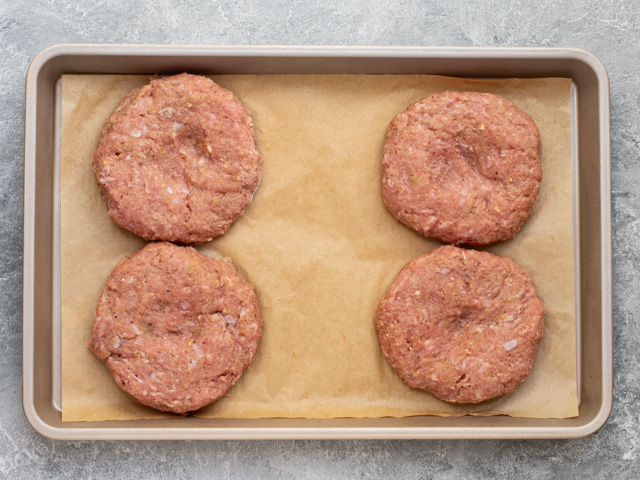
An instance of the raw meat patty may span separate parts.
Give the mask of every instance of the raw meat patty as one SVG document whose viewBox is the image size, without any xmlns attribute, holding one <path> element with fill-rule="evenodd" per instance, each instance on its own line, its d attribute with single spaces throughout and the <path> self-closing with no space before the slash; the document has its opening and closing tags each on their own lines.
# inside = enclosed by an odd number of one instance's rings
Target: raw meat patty
<svg viewBox="0 0 640 480">
<path fill-rule="evenodd" d="M 542 177 L 540 154 L 541 149 L 538 129 L 531 118 L 506 99 L 493 94 L 470 92 L 447 92 L 430 96 L 411 105 L 391 122 L 386 133 L 382 165 L 382 195 L 386 207 L 397 219 L 426 236 L 435 237 L 452 244 L 484 245 L 514 237 L 534 207 Z"/>
<path fill-rule="evenodd" d="M 377 309 L 375 323 L 383 353 L 391 365 L 411 387 L 423 389 L 442 400 L 461 403 L 478 403 L 513 391 L 530 374 L 535 362 L 539 343 L 542 337 L 545 310 L 528 275 L 509 258 L 485 252 L 463 249 L 453 246 L 443 246 L 408 263 L 395 279 Z"/>
<path fill-rule="evenodd" d="M 262 328 L 262 317 L 254 288 L 239 276 L 230 262 L 202 255 L 192 248 L 165 243 L 150 243 L 140 251 L 119 263 L 109 277 L 98 303 L 89 347 L 98 358 L 105 362 L 118 386 L 142 403 L 157 409 L 180 414 L 196 410 L 223 396 L 252 362 L 257 350 Z"/>
<path fill-rule="evenodd" d="M 121 226 L 148 240 L 162 240 L 186 243 L 204 242 L 224 233 L 250 202 L 259 183 L 262 172 L 261 157 L 256 149 L 253 125 L 249 113 L 235 96 L 206 77 L 186 74 L 152 79 L 148 85 L 130 92 L 116 108 L 102 130 L 93 157 L 93 167 L 111 218 Z"/>
</svg>

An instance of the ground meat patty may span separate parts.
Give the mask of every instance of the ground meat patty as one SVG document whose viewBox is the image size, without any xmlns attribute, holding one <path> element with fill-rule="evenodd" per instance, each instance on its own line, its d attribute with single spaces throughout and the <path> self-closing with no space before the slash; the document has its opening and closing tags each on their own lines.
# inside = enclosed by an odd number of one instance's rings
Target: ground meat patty
<svg viewBox="0 0 640 480">
<path fill-rule="evenodd" d="M 538 346 L 542 336 L 545 310 L 527 273 L 508 258 L 489 253 L 449 246 L 443 246 L 408 263 L 394 280 L 378 308 L 375 317 L 375 323 L 383 353 L 391 365 L 411 387 L 423 389 L 442 400 L 461 403 L 477 403 L 511 392 L 528 376 L 535 362 Z"/>
<path fill-rule="evenodd" d="M 160 410 L 182 414 L 196 410 L 223 396 L 252 362 L 257 350 L 262 328 L 262 318 L 254 288 L 239 276 L 230 262 L 205 256 L 190 247 L 182 247 L 167 243 L 151 243 L 137 253 L 119 263 L 109 277 L 98 304 L 89 347 L 98 358 L 105 362 L 118 386 L 144 404 Z"/>
<path fill-rule="evenodd" d="M 93 157 L 93 167 L 110 215 L 116 223 L 148 240 L 162 240 L 186 243 L 199 243 L 223 234 L 244 211 L 251 200 L 262 175 L 261 157 L 256 149 L 252 120 L 248 112 L 234 95 L 206 77 L 181 73 L 176 76 L 152 79 L 150 84 L 129 93 L 114 111 L 102 130 Z"/>
<path fill-rule="evenodd" d="M 532 119 L 506 99 L 493 94 L 470 92 L 448 92 L 430 96 L 411 105 L 391 122 L 386 133 L 382 166 L 382 195 L 386 207 L 397 219 L 425 235 L 438 238 L 452 244 L 484 245 L 513 237 L 520 229 L 534 206 L 542 177 L 539 132 Z"/>
</svg>

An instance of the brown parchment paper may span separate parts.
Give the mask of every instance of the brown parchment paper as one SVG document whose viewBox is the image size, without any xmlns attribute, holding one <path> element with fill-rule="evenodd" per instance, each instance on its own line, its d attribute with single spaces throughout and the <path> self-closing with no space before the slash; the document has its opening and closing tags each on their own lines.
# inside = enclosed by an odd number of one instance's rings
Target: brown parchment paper
<svg viewBox="0 0 640 480">
<path fill-rule="evenodd" d="M 229 256 L 244 276 L 256 286 L 264 316 L 264 334 L 254 364 L 224 398 L 196 413 L 204 417 L 370 417 L 422 415 L 495 415 L 555 418 L 577 416 L 570 110 L 570 79 L 541 79 L 481 81 L 418 75 L 242 75 L 211 77 L 235 93 L 252 113 L 257 133 L 257 145 L 264 158 L 264 176 L 250 207 L 225 235 L 197 248 L 205 254 Z M 381 355 L 373 322 L 374 312 L 387 287 L 406 262 L 440 245 L 399 224 L 384 208 L 380 193 L 380 162 L 385 129 L 392 118 L 411 103 L 433 92 L 464 89 L 492 92 L 505 96 L 533 117 L 542 133 L 544 177 L 536 208 L 517 237 L 486 249 L 510 257 L 530 273 L 547 310 L 545 331 L 535 369 L 514 393 L 479 405 L 454 406 L 405 385 Z M 96 304 L 107 277 L 118 261 L 142 248 L 145 242 L 110 221 L 89 163 L 102 125 L 127 92 L 149 81 L 145 76 L 65 75 L 62 82 L 62 163 L 61 167 L 62 421 L 150 418 L 167 416 L 142 406 L 118 389 L 107 370 L 87 349 Z"/>
</svg>

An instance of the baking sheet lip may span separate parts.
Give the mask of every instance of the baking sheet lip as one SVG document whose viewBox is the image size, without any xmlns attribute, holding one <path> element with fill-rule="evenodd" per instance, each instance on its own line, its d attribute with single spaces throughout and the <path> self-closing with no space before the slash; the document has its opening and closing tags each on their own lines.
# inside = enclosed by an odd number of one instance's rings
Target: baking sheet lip
<svg viewBox="0 0 640 480">
<path fill-rule="evenodd" d="M 602 340 L 601 364 L 602 368 L 602 375 L 601 386 L 602 390 L 601 403 L 599 410 L 590 423 L 591 429 L 588 434 L 594 433 L 602 427 L 610 417 L 613 406 L 613 273 L 612 250 L 612 212 L 611 189 L 611 137 L 610 98 L 610 82 L 608 73 L 603 63 L 594 55 L 586 51 L 582 51 L 583 59 L 597 77 L 598 95 L 597 103 L 600 116 L 599 120 L 599 145 L 600 201 L 600 236 L 601 242 L 600 257 L 601 275 L 600 288 L 601 292 L 600 333 Z"/>
<path fill-rule="evenodd" d="M 203 50 L 202 55 L 215 55 L 224 50 L 230 55 L 238 55 L 237 48 L 247 52 L 260 48 L 259 55 L 274 53 L 275 46 L 228 46 L 200 45 L 192 46 L 88 44 L 58 44 L 44 50 L 34 58 L 28 70 L 26 79 L 25 136 L 25 176 L 23 264 L 23 363 L 23 409 L 29 423 L 39 432 L 52 438 L 67 438 L 66 432 L 84 433 L 72 439 L 98 439 L 93 433 L 100 433 L 102 429 L 57 428 L 43 420 L 35 409 L 33 390 L 33 369 L 27 367 L 33 356 L 34 300 L 34 258 L 33 243 L 35 227 L 35 131 L 37 83 L 42 69 L 49 60 L 61 54 L 79 54 L 77 47 L 86 47 L 93 50 L 87 53 L 96 54 L 95 47 L 102 47 L 131 49 L 131 55 L 143 54 L 136 49 L 147 46 L 157 50 L 158 55 L 167 55 L 167 47 L 182 49 L 192 47 Z M 600 111 L 606 111 L 605 119 L 607 125 L 600 124 L 601 131 L 607 130 L 601 141 L 600 166 L 610 165 L 609 108 L 609 81 L 607 72 L 597 58 L 585 50 L 571 48 L 535 47 L 400 47 L 284 46 L 283 50 L 292 55 L 300 55 L 300 49 L 309 50 L 309 57 L 317 56 L 318 51 L 350 52 L 361 57 L 365 50 L 376 51 L 394 55 L 402 50 L 421 55 L 433 56 L 436 51 L 451 58 L 451 52 L 466 53 L 484 51 L 521 53 L 525 52 L 538 53 L 547 52 L 543 57 L 547 58 L 549 54 L 574 56 L 584 61 L 597 73 Z M 612 348 L 611 323 L 611 250 L 610 172 L 602 168 L 601 187 L 603 203 L 601 213 L 603 221 L 601 228 L 603 243 L 610 246 L 601 250 L 601 264 L 603 268 L 603 294 L 603 299 L 601 331 L 603 335 L 603 358 L 611 357 Z M 612 408 L 612 387 L 609 395 L 603 395 L 600 410 L 587 425 L 565 428 L 555 433 L 548 427 L 518 427 L 518 435 L 493 436 L 504 429 L 500 427 L 490 427 L 491 435 L 478 431 L 469 437 L 469 427 L 446 427 L 447 433 L 459 429 L 465 432 L 460 438 L 574 438 L 588 435 L 596 431 L 606 422 Z M 339 435 L 338 430 L 331 428 L 318 429 L 323 433 L 318 438 L 355 438 L 361 427 L 347 427 L 345 436 Z M 260 429 L 251 428 L 225 429 L 228 434 L 246 432 L 248 438 L 273 438 L 274 427 L 263 429 L 270 434 L 263 437 L 255 435 Z M 450 438 L 435 429 L 427 428 L 428 435 L 411 436 L 406 438 Z M 149 433 L 153 439 L 159 439 L 157 429 L 126 428 L 142 435 Z M 605 371 L 603 386 L 612 378 L 612 362 L 605 361 L 603 367 Z M 178 437 L 171 434 L 164 438 L 193 438 L 194 428 L 171 430 L 180 436 L 183 429 L 189 436 Z M 310 438 L 308 429 L 297 427 L 292 431 L 300 432 L 300 436 L 278 438 Z M 391 429 L 384 427 L 385 435 L 375 432 L 375 438 L 396 438 L 385 436 Z M 546 431 L 540 437 L 533 431 L 540 428 Z M 111 53 L 121 55 L 127 53 L 120 50 Z M 127 434 L 127 438 L 138 438 L 138 434 L 134 435 Z M 111 434 L 104 434 L 109 438 L 121 437 Z M 483 58 L 491 58 L 495 55 L 479 55 Z M 425 427 L 410 427 L 411 431 Z M 234 434 L 230 438 L 242 438 Z M 104 431 L 121 430 L 116 428 Z"/>
<path fill-rule="evenodd" d="M 601 195 L 601 224 L 601 243 L 609 248 L 602 248 L 600 257 L 601 273 L 601 312 L 600 333 L 602 340 L 602 350 L 601 357 L 602 377 L 601 384 L 602 392 L 600 409 L 597 415 L 591 422 L 598 425 L 589 433 L 594 433 L 606 423 L 612 413 L 613 403 L 613 307 L 612 250 L 611 225 L 610 184 L 608 189 L 601 185 L 601 191 L 606 190 L 610 196 Z"/>
<path fill-rule="evenodd" d="M 601 225 L 600 232 L 602 248 L 600 252 L 601 278 L 601 311 L 602 365 L 602 389 L 608 395 L 603 395 L 601 406 L 597 416 L 599 427 L 594 432 L 606 423 L 611 414 L 613 406 L 613 274 L 612 247 L 612 210 L 611 187 L 611 147 L 610 86 L 609 79 L 604 65 L 600 64 L 599 81 L 599 91 L 598 108 L 600 112 L 607 112 L 603 121 L 602 117 L 599 125 L 600 132 L 599 151 L 600 169 L 600 217 Z"/>
<path fill-rule="evenodd" d="M 195 427 L 163 429 L 164 435 L 158 436 L 158 428 L 95 428 L 89 429 L 52 427 L 37 416 L 36 422 L 29 421 L 35 430 L 47 438 L 72 441 L 85 440 L 149 440 L 158 441 L 181 440 L 357 440 L 438 440 L 449 439 L 466 440 L 470 439 L 485 440 L 508 439 L 512 440 L 543 439 L 563 439 L 582 438 L 596 432 L 602 425 L 597 425 L 593 422 L 576 429 L 557 427 L 480 427 L 476 428 L 462 427 L 329 427 L 288 427 L 212 428 Z"/>
<path fill-rule="evenodd" d="M 23 413 L 30 424 L 35 428 L 34 424 L 41 424 L 35 410 L 33 391 L 33 366 L 32 361 L 34 354 L 33 342 L 34 332 L 34 278 L 35 272 L 34 259 L 35 217 L 35 147 L 36 139 L 35 132 L 36 102 L 34 97 L 36 90 L 35 78 L 40 69 L 35 69 L 30 76 L 28 70 L 25 82 L 25 90 L 26 94 L 25 103 L 24 171 L 23 188 L 24 193 L 23 204 L 23 272 L 22 292 L 23 298 L 23 324 L 22 328 L 23 342 L 22 363 L 23 367 L 22 384 L 22 394 Z"/>
<path fill-rule="evenodd" d="M 383 57 L 418 57 L 427 55 L 431 57 L 460 59 L 471 55 L 475 58 L 511 58 L 520 60 L 528 58 L 571 58 L 585 62 L 598 74 L 600 81 L 604 75 L 608 86 L 608 75 L 602 62 L 593 54 L 587 50 L 575 47 L 536 47 L 518 46 L 496 47 L 468 46 L 430 46 L 408 45 L 404 46 L 372 45 L 353 46 L 337 45 L 291 45 L 185 44 L 69 43 L 59 43 L 47 47 L 34 57 L 27 72 L 27 79 L 32 70 L 38 70 L 50 60 L 61 55 L 126 55 L 137 56 L 142 54 L 164 56 L 177 52 L 184 55 L 185 51 L 195 56 L 209 56 L 213 54 L 232 57 L 243 56 L 262 56 L 266 54 L 285 57 L 292 56 L 313 58 L 326 57 L 342 58 Z"/>
</svg>

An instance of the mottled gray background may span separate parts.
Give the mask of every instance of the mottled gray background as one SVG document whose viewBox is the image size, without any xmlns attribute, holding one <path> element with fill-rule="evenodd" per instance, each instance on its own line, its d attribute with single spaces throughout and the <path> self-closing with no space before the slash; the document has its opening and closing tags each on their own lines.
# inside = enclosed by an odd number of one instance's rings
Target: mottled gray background
<svg viewBox="0 0 640 480">
<path fill-rule="evenodd" d="M 407 478 L 546 478 L 552 477 L 575 478 L 640 478 L 640 390 L 637 379 L 640 354 L 638 315 L 640 300 L 636 270 L 639 265 L 638 185 L 640 181 L 638 126 L 640 101 L 640 5 L 634 0 L 455 1 L 370 0 L 351 3 L 343 0 L 285 1 L 210 1 L 200 0 L 137 2 L 121 0 L 0 0 L 0 153 L 0 373 L 0 478 L 70 477 L 95 478 L 270 478 L 384 477 Z M 59 442 L 40 437 L 26 422 L 21 408 L 21 304 L 24 95 L 25 74 L 32 58 L 45 47 L 59 43 L 150 43 L 336 45 L 509 46 L 554 46 L 583 48 L 595 54 L 607 67 L 611 82 L 613 208 L 615 401 L 610 421 L 597 433 L 585 439 L 561 441 L 289 441 L 233 442 Z"/>
</svg>

